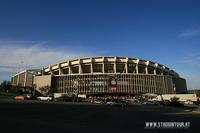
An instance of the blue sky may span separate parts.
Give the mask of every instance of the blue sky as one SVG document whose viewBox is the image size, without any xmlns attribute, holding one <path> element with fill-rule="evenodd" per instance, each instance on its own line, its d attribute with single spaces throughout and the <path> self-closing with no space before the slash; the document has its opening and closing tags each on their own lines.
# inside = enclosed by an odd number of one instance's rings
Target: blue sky
<svg viewBox="0 0 200 133">
<path fill-rule="evenodd" d="M 0 82 L 5 79 L 9 79 L 10 75 L 14 72 L 27 68 L 36 68 L 67 59 L 85 56 L 114 55 L 134 57 L 138 57 L 155 61 L 165 65 L 178 72 L 183 77 L 187 79 L 188 89 L 196 88 L 200 88 L 200 39 L 200 1 L 196 0 L 107 0 L 21 0 L 0 0 Z"/>
</svg>

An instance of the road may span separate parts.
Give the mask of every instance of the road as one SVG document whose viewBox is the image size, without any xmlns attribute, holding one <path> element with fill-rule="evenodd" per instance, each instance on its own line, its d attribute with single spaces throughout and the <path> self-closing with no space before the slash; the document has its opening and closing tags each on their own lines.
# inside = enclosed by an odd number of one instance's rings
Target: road
<svg viewBox="0 0 200 133">
<path fill-rule="evenodd" d="M 62 103 L 50 102 L 28 101 L 0 100 L 0 132 L 5 133 L 70 133 L 113 133 L 111 132 L 120 133 L 149 132 L 196 132 L 200 131 L 200 114 L 198 113 L 189 112 L 186 110 L 169 107 L 165 107 L 152 105 L 133 105 L 129 107 L 125 108 L 117 107 L 109 107 L 105 105 L 95 105 L 87 103 Z M 183 122 L 190 122 L 190 126 L 186 129 L 145 129 L 145 122 Z"/>
</svg>

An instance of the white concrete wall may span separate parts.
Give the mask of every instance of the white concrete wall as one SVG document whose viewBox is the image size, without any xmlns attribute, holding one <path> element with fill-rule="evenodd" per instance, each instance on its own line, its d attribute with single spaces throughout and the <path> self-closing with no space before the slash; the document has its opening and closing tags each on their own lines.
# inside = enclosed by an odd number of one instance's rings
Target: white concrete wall
<svg viewBox="0 0 200 133">
<path fill-rule="evenodd" d="M 35 76 L 34 79 L 34 83 L 36 86 L 36 90 L 40 92 L 42 92 L 38 89 L 41 87 L 47 86 L 51 86 L 51 75 L 44 75 L 42 76 Z"/>
<path fill-rule="evenodd" d="M 178 100 L 180 101 L 185 101 L 189 100 L 193 101 L 197 101 L 197 97 L 196 94 L 164 94 L 162 96 L 164 101 L 165 100 L 170 100 L 170 99 L 175 97 L 180 99 Z M 157 96 L 157 100 L 161 100 L 161 96 Z"/>
</svg>

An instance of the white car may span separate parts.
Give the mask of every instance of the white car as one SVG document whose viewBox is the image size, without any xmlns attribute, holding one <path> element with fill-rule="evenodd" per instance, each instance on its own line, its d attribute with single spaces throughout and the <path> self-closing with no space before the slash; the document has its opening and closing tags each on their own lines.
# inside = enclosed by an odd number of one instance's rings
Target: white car
<svg viewBox="0 0 200 133">
<path fill-rule="evenodd" d="M 104 104 L 104 101 L 102 100 L 97 100 L 99 99 L 95 100 L 92 102 L 95 104 Z"/>
<path fill-rule="evenodd" d="M 193 105 L 195 103 L 192 101 L 188 100 L 184 102 L 184 104 Z"/>
<path fill-rule="evenodd" d="M 36 98 L 40 101 L 52 101 L 54 99 L 50 96 L 41 96 Z"/>
</svg>

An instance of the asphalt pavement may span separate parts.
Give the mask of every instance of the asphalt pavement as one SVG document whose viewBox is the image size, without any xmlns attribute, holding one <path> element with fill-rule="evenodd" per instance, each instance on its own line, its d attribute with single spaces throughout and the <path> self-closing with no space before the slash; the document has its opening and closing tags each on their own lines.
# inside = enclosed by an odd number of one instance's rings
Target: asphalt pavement
<svg viewBox="0 0 200 133">
<path fill-rule="evenodd" d="M 170 107 L 166 107 L 154 105 L 133 105 L 124 108 L 120 107 L 109 107 L 105 105 L 98 105 L 87 103 L 58 102 L 50 102 L 28 101 L 4 100 L 0 100 L 0 132 L 3 133 L 113 133 L 123 133 L 146 132 L 200 132 L 200 113 L 195 113 L 187 110 L 176 108 Z M 167 124 L 186 123 L 186 126 L 180 127 L 167 127 L 162 125 L 158 125 L 158 123 Z M 152 128 L 151 124 L 149 129 L 148 124 L 152 122 L 157 125 Z"/>
</svg>

